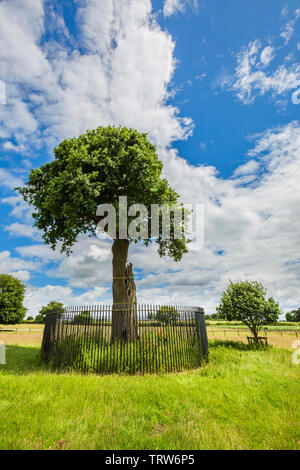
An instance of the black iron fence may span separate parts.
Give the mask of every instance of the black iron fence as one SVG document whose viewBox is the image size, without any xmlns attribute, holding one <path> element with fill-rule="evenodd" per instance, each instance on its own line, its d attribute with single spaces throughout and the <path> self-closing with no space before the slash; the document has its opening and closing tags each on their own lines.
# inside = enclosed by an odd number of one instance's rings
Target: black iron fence
<svg viewBox="0 0 300 470">
<path fill-rule="evenodd" d="M 198 367 L 208 353 L 208 344 L 204 312 L 203 308 L 178 306 L 129 306 L 123 305 L 118 307 L 112 306 L 70 307 L 65 309 L 65 313 L 58 315 L 53 314 L 47 315 L 42 345 L 42 359 L 56 368 L 75 369 L 86 372 L 107 373 L 118 373 L 122 372 L 132 374 L 138 373 L 179 371 L 185 369 Z"/>
</svg>

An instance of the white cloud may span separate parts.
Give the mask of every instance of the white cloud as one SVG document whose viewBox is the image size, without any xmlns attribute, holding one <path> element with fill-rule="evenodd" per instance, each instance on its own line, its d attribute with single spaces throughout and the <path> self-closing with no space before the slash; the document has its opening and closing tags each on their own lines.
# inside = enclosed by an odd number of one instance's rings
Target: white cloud
<svg viewBox="0 0 300 470">
<path fill-rule="evenodd" d="M 294 33 L 295 26 L 297 21 L 300 17 L 300 9 L 298 9 L 294 12 L 294 16 L 293 19 L 286 23 L 282 32 L 280 36 L 281 37 L 284 39 L 285 45 L 288 44 Z"/>
<path fill-rule="evenodd" d="M 192 4 L 196 7 L 198 4 L 198 0 L 165 0 L 163 9 L 163 13 L 165 17 L 168 17 L 173 15 L 179 12 L 184 12 L 186 8 L 189 4 Z"/>
<path fill-rule="evenodd" d="M 273 59 L 274 57 L 274 48 L 270 47 L 272 46 L 266 46 L 261 53 L 260 59 L 263 66 L 268 66 Z"/>
<path fill-rule="evenodd" d="M 250 160 L 245 164 L 238 167 L 234 172 L 233 176 L 236 177 L 243 176 L 255 173 L 259 168 L 260 165 L 259 164 L 256 160 Z"/>
<path fill-rule="evenodd" d="M 0 186 L 6 187 L 10 189 L 13 189 L 18 186 L 22 186 L 23 184 L 23 180 L 18 177 L 13 175 L 9 170 L 2 168 L 0 168 Z"/>
<path fill-rule="evenodd" d="M 63 256 L 62 260 L 58 268 L 55 268 L 48 271 L 48 274 L 55 277 L 66 278 L 72 287 L 84 288 L 87 289 L 93 286 L 101 286 L 106 285 L 110 287 L 112 282 L 112 265 L 111 244 L 109 240 L 86 239 L 86 237 L 82 237 L 75 246 L 73 252 L 69 257 Z"/>
<path fill-rule="evenodd" d="M 32 208 L 26 203 L 22 197 L 18 195 L 19 196 L 11 196 L 0 199 L 3 204 L 7 204 L 13 207 L 9 215 L 22 220 L 23 224 L 25 222 L 32 225 Z M 17 186 L 22 186 L 24 182 L 20 180 L 17 185 L 13 184 L 9 186 L 12 189 Z M 11 175 L 9 172 L 8 174 L 10 177 Z"/>
<path fill-rule="evenodd" d="M 5 274 L 9 274 L 14 275 L 22 280 L 28 280 L 30 276 L 29 271 L 38 269 L 38 265 L 29 260 L 25 261 L 19 258 L 12 256 L 9 250 L 0 252 L 0 273 Z"/>
<path fill-rule="evenodd" d="M 29 281 L 30 277 L 30 273 L 27 271 L 23 270 L 19 270 L 11 273 L 14 277 L 18 278 L 20 281 L 24 282 Z"/>
<path fill-rule="evenodd" d="M 170 16 L 178 12 L 182 12 L 184 10 L 186 2 L 185 0 L 165 0 L 163 11 L 165 17 Z"/>
<path fill-rule="evenodd" d="M 16 248 L 16 250 L 22 258 L 36 259 L 40 259 L 42 262 L 46 263 L 52 261 L 61 261 L 65 256 L 61 254 L 59 250 L 52 250 L 49 246 L 45 245 L 35 244 L 36 245 L 31 245 L 19 247 Z"/>
<path fill-rule="evenodd" d="M 3 147 L 5 150 L 12 151 L 20 153 L 24 151 L 25 150 L 25 146 L 23 144 L 19 145 L 15 145 L 11 142 L 9 141 L 7 141 L 3 143 Z"/>
<path fill-rule="evenodd" d="M 25 307 L 28 309 L 27 316 L 36 316 L 42 307 L 46 305 L 53 300 L 61 302 L 65 305 L 71 306 L 75 305 L 79 306 L 96 304 L 100 302 L 107 289 L 100 287 L 96 287 L 88 291 L 81 295 L 76 295 L 71 288 L 58 285 L 47 285 L 43 287 L 37 287 L 28 285 L 26 291 L 26 297 L 24 303 Z"/>
<path fill-rule="evenodd" d="M 40 239 L 40 237 L 37 230 L 31 225 L 33 224 L 22 224 L 18 222 L 14 223 L 4 227 L 4 230 L 9 232 L 10 235 L 14 237 L 26 237 L 34 239 Z"/>
<path fill-rule="evenodd" d="M 191 166 L 177 156 L 174 150 L 170 151 L 166 163 L 166 172 L 185 202 L 197 201 L 205 204 L 205 248 L 200 252 L 191 252 L 178 266 L 179 272 L 166 277 L 174 285 L 177 277 L 181 278 L 199 279 L 199 275 L 204 280 L 208 274 L 213 276 L 204 287 L 198 282 L 199 288 L 192 289 L 187 292 L 184 286 L 175 288 L 174 298 L 182 296 L 182 301 L 188 302 L 191 294 L 202 304 L 212 305 L 218 303 L 218 297 L 229 279 L 257 279 L 264 283 L 273 295 L 280 300 L 283 307 L 287 309 L 298 304 L 297 286 L 300 281 L 299 244 L 300 237 L 299 216 L 300 198 L 298 188 L 300 173 L 300 123 L 294 122 L 280 128 L 269 130 L 257 137 L 254 149 L 249 153 L 250 161 L 236 170 L 235 176 L 255 174 L 256 178 L 254 183 L 247 186 L 240 186 L 240 179 L 224 180 L 218 177 L 214 168 L 201 166 L 197 168 Z M 163 272 L 167 273 L 171 266 L 166 266 Z M 260 166 L 264 171 L 256 174 Z M 168 287 L 167 292 L 173 292 Z"/>
<path fill-rule="evenodd" d="M 26 290 L 26 295 L 24 303 L 25 307 L 28 309 L 27 316 L 36 316 L 42 307 L 46 305 L 53 300 L 67 304 L 72 303 L 73 295 L 72 289 L 69 287 L 51 285 L 47 285 L 43 287 L 28 286 Z"/>
<path fill-rule="evenodd" d="M 282 95 L 296 88 L 300 85 L 300 65 L 296 63 L 292 63 L 289 65 L 281 65 L 275 71 L 268 73 L 261 69 L 269 64 L 272 58 L 272 51 L 265 52 L 266 48 L 261 52 L 259 61 L 259 54 L 261 47 L 261 42 L 257 40 L 250 43 L 246 49 L 239 53 L 237 57 L 238 63 L 234 76 L 229 86 L 228 79 L 223 81 L 222 86 L 230 89 L 235 92 L 238 98 L 245 104 L 253 103 L 257 95 L 263 96 L 270 91 L 274 96 L 278 95 Z"/>
<path fill-rule="evenodd" d="M 168 87 L 175 69 L 174 42 L 167 32 L 160 29 L 151 13 L 151 2 L 147 0 L 111 0 L 82 2 L 76 17 L 81 29 L 80 43 L 70 50 L 52 42 L 42 44 L 44 13 L 42 0 L 32 0 L 20 5 L 17 0 L 4 0 L 0 5 L 0 12 L 3 24 L 1 40 L 0 67 L 7 85 L 7 105 L 0 107 L 1 137 L 8 140 L 14 138 L 17 146 L 37 147 L 46 142 L 52 147 L 60 139 L 77 135 L 89 128 L 112 123 L 135 127 L 142 131 L 147 131 L 156 144 L 167 145 L 173 140 L 186 137 L 191 129 L 191 120 L 178 118 L 178 108 L 164 103 L 169 93 Z"/>
</svg>

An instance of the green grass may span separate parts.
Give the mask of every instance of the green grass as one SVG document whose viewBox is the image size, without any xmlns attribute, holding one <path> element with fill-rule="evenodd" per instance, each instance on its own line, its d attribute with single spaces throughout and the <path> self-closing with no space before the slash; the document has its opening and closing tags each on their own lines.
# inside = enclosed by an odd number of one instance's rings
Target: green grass
<svg viewBox="0 0 300 470">
<path fill-rule="evenodd" d="M 36 360 L 38 348 L 34 347 L 7 346 L 7 365 L 0 367 L 0 414 L 5 418 L 0 421 L 0 449 L 159 449 L 300 449 L 300 443 L 300 366 L 292 365 L 290 351 L 272 349 L 255 351 L 240 343 L 216 342 L 210 344 L 210 360 L 208 364 L 194 371 L 166 375 L 126 376 L 109 375 L 105 376 L 55 373 L 39 366 Z"/>
<path fill-rule="evenodd" d="M 165 328 L 164 335 L 151 331 L 145 332 L 139 341 L 126 342 L 122 341 L 111 342 L 106 338 L 97 338 L 87 334 L 77 338 L 67 336 L 53 347 L 47 361 L 57 370 L 77 370 L 86 372 L 111 373 L 125 372 L 129 374 L 148 372 L 166 372 L 174 370 L 192 369 L 198 367 L 204 359 L 197 339 L 193 337 L 182 337 L 175 330 Z"/>
</svg>

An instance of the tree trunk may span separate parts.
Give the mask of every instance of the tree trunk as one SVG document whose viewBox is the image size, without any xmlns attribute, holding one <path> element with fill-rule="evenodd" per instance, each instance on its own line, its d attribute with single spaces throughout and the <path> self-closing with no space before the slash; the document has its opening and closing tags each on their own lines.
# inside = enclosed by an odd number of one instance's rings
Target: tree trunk
<svg viewBox="0 0 300 470">
<path fill-rule="evenodd" d="M 137 335 L 136 295 L 136 290 L 131 263 L 127 265 L 127 261 L 129 245 L 129 241 L 115 239 L 112 247 L 113 261 L 113 299 L 112 322 L 112 326 L 111 337 L 112 341 L 117 340 L 121 340 L 128 341 L 136 339 Z"/>
<path fill-rule="evenodd" d="M 254 326 L 251 328 L 250 328 L 254 338 L 254 342 L 255 344 L 259 344 L 258 336 L 259 332 L 259 329 Z"/>
<path fill-rule="evenodd" d="M 255 328 L 253 328 L 252 331 L 254 337 L 257 341 L 259 330 Z"/>
</svg>

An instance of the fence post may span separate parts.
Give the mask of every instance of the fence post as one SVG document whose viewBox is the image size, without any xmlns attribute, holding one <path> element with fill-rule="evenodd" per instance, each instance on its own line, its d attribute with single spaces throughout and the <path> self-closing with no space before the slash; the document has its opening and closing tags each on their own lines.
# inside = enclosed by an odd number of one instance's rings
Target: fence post
<svg viewBox="0 0 300 470">
<path fill-rule="evenodd" d="M 196 326 L 197 335 L 198 339 L 201 344 L 203 354 L 206 356 L 208 355 L 208 341 L 206 325 L 205 319 L 204 310 L 203 308 L 198 308 L 195 314 Z"/>
<path fill-rule="evenodd" d="M 47 314 L 46 317 L 44 330 L 42 344 L 42 357 L 45 362 L 49 361 L 49 357 L 55 338 L 55 331 L 57 318 L 57 314 Z"/>
</svg>

